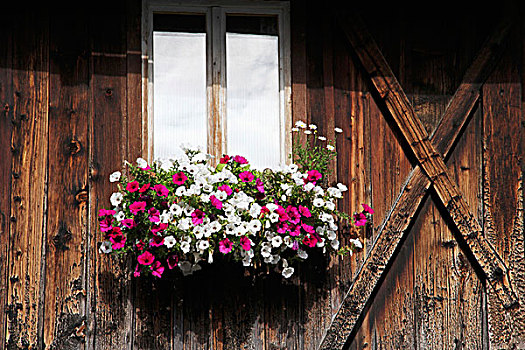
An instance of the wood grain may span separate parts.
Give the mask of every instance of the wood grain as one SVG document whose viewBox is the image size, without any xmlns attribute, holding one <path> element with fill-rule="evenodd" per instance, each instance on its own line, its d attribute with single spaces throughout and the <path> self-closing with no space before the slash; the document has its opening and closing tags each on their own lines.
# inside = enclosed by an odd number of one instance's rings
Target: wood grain
<svg viewBox="0 0 525 350">
<path fill-rule="evenodd" d="M 75 349 L 82 345 L 85 339 L 85 333 L 81 330 L 86 324 L 85 312 L 86 284 L 85 268 L 87 247 L 88 219 L 88 121 L 90 113 L 89 94 L 89 39 L 87 31 L 88 18 L 79 11 L 66 19 L 54 12 L 50 18 L 50 45 L 49 142 L 49 170 L 46 257 L 46 283 L 43 342 L 46 348 L 57 349 Z"/>
<path fill-rule="evenodd" d="M 12 41 L 18 44 L 13 46 L 13 87 L 14 97 L 11 146 L 14 150 L 12 154 L 11 171 L 11 195 L 21 199 L 12 202 L 10 217 L 10 229 L 8 255 L 9 278 L 7 292 L 7 327 L 6 342 L 8 348 L 21 347 L 42 347 L 42 341 L 39 333 L 41 322 L 43 283 L 42 275 L 43 263 L 43 243 L 46 237 L 48 142 L 48 83 L 49 73 L 47 68 L 49 63 L 48 46 L 48 16 L 44 13 L 40 15 L 29 11 L 21 13 L 16 19 L 17 24 Z"/>
</svg>

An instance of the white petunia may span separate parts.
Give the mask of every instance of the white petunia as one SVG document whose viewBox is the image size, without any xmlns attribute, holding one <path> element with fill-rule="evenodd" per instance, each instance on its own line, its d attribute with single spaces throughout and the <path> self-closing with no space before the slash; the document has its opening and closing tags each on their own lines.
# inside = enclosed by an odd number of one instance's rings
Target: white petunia
<svg viewBox="0 0 525 350">
<path fill-rule="evenodd" d="M 271 256 L 271 245 L 268 243 L 266 242 L 262 244 L 261 251 L 261 255 L 263 258 L 267 258 Z"/>
<path fill-rule="evenodd" d="M 114 215 L 115 219 L 120 222 L 121 221 L 125 219 L 125 215 L 123 211 L 120 211 Z"/>
<path fill-rule="evenodd" d="M 336 239 L 337 236 L 335 231 L 330 230 L 326 232 L 326 236 L 328 240 L 332 240 Z"/>
<path fill-rule="evenodd" d="M 341 192 L 344 192 L 348 190 L 347 186 L 341 183 L 339 183 L 338 182 L 337 187 Z"/>
<path fill-rule="evenodd" d="M 258 220 L 251 220 L 248 226 L 248 230 L 249 230 L 253 233 L 255 233 L 261 230 L 262 225 L 260 221 Z"/>
<path fill-rule="evenodd" d="M 286 236 L 285 238 L 284 236 L 284 241 L 285 245 L 289 248 L 292 248 L 294 246 L 294 242 L 291 238 L 290 236 Z"/>
<path fill-rule="evenodd" d="M 214 187 L 209 184 L 204 184 L 202 188 L 204 192 L 205 192 L 209 193 L 212 192 L 213 188 Z"/>
<path fill-rule="evenodd" d="M 169 209 L 169 211 L 173 214 L 171 215 L 177 216 L 181 216 L 182 212 L 182 208 L 178 205 L 176 204 L 172 204 Z"/>
<path fill-rule="evenodd" d="M 191 248 L 190 243 L 185 241 L 180 244 L 180 247 L 183 252 L 183 253 L 187 253 L 189 252 Z"/>
<path fill-rule="evenodd" d="M 171 212 L 164 210 L 160 215 L 159 217 L 161 222 L 163 223 L 167 223 L 172 219 L 172 215 Z"/>
<path fill-rule="evenodd" d="M 176 239 L 171 235 L 164 238 L 164 245 L 169 249 L 173 247 L 176 243 Z"/>
<path fill-rule="evenodd" d="M 283 241 L 281 236 L 275 236 L 271 239 L 271 243 L 273 247 L 277 248 L 281 246 Z"/>
<path fill-rule="evenodd" d="M 332 240 L 330 243 L 331 247 L 335 250 L 339 249 L 339 244 L 340 244 L 339 240 L 335 239 L 336 240 Z"/>
<path fill-rule="evenodd" d="M 219 221 L 214 221 L 209 224 L 210 231 L 214 233 L 220 231 L 221 227 L 222 227 Z"/>
<path fill-rule="evenodd" d="M 198 244 L 198 249 L 202 251 L 208 249 L 210 245 L 209 242 L 210 241 L 204 240 L 200 240 Z"/>
<path fill-rule="evenodd" d="M 260 215 L 262 207 L 260 205 L 256 203 L 252 203 L 252 204 L 250 208 L 249 213 L 251 217 L 256 218 Z"/>
<path fill-rule="evenodd" d="M 110 198 L 110 201 L 113 206 L 117 206 L 121 203 L 123 198 L 123 194 L 119 192 L 116 192 L 112 194 Z"/>
<path fill-rule="evenodd" d="M 99 252 L 101 253 L 108 254 L 112 252 L 112 246 L 111 242 L 107 241 L 104 241 L 99 248 Z"/>
<path fill-rule="evenodd" d="M 324 200 L 323 199 L 318 197 L 319 198 L 315 198 L 313 202 L 313 205 L 318 208 L 322 207 L 324 203 Z"/>
<path fill-rule="evenodd" d="M 333 211 L 335 208 L 335 204 L 332 202 L 326 201 L 324 204 L 326 209 L 331 210 L 329 211 Z"/>
<path fill-rule="evenodd" d="M 363 248 L 363 246 L 360 240 L 358 239 L 350 239 L 350 242 L 357 248 Z"/>
<path fill-rule="evenodd" d="M 279 206 L 273 203 L 268 203 L 266 206 L 267 209 L 271 211 L 269 212 L 271 212 L 275 211 L 278 207 Z"/>
<path fill-rule="evenodd" d="M 183 274 L 185 276 L 192 273 L 192 264 L 188 261 L 183 261 L 178 264 L 178 265 L 181 270 L 181 271 Z"/>
<path fill-rule="evenodd" d="M 165 171 L 169 171 L 173 166 L 173 162 L 170 160 L 165 160 L 161 162 L 160 168 Z"/>
<path fill-rule="evenodd" d="M 297 251 L 297 256 L 302 259 L 304 260 L 308 258 L 308 255 L 306 251 L 299 249 Z"/>
<path fill-rule="evenodd" d="M 281 259 L 281 257 L 277 254 L 273 254 L 275 255 L 272 255 L 269 261 L 270 264 L 274 264 L 274 265 L 278 264 L 278 263 Z"/>
<path fill-rule="evenodd" d="M 140 157 L 138 158 L 137 158 L 136 162 L 138 166 L 138 167 L 142 168 L 146 168 L 148 165 L 147 161 L 144 159 Z"/>
<path fill-rule="evenodd" d="M 287 267 L 282 270 L 282 276 L 286 278 L 290 278 L 293 274 L 294 272 L 294 268 L 292 267 Z"/>
<path fill-rule="evenodd" d="M 121 172 L 120 171 L 116 171 L 109 176 L 109 181 L 111 182 L 115 182 L 119 181 L 121 176 Z"/>
<path fill-rule="evenodd" d="M 183 186 L 181 186 L 176 189 L 175 194 L 178 197 L 185 196 L 186 194 L 186 188 Z"/>
<path fill-rule="evenodd" d="M 193 155 L 192 162 L 194 163 L 205 162 L 207 157 L 206 158 L 206 154 L 202 153 L 197 153 L 194 157 Z"/>
<path fill-rule="evenodd" d="M 323 188 L 319 186 L 315 186 L 313 189 L 313 192 L 318 196 L 324 196 L 324 190 Z"/>
<path fill-rule="evenodd" d="M 309 192 L 314 189 L 315 185 L 312 183 L 310 182 L 304 185 L 304 190 L 307 192 Z"/>
<path fill-rule="evenodd" d="M 278 214 L 274 212 L 269 215 L 269 219 L 272 223 L 276 223 L 279 219 L 279 214 Z"/>
</svg>

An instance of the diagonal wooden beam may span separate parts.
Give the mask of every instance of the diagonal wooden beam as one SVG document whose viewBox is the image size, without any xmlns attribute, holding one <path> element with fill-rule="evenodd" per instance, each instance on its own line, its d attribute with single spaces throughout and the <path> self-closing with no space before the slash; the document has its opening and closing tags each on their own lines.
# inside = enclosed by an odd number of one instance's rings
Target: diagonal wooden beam
<svg viewBox="0 0 525 350">
<path fill-rule="evenodd" d="M 406 183 L 394 205 L 379 231 L 378 237 L 357 274 L 353 284 L 351 285 L 322 342 L 320 349 L 338 349 L 342 348 L 356 324 L 387 265 L 422 201 L 431 182 L 420 167 L 416 167 L 409 175 Z M 504 47 L 504 42 L 511 24 L 504 20 L 487 41 L 466 73 L 460 86 L 453 97 L 444 114 L 441 122 L 432 137 L 433 145 L 437 151 L 447 157 L 454 143 L 480 96 L 480 88 L 498 62 Z M 348 21 L 338 20 L 348 36 L 355 29 L 347 25 Z M 363 26 L 358 22 L 358 26 Z"/>
</svg>

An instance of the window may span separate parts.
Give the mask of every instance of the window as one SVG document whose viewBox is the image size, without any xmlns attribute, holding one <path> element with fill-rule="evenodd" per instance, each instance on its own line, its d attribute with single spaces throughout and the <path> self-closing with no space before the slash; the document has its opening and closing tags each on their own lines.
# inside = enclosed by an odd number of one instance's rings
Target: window
<svg viewBox="0 0 525 350">
<path fill-rule="evenodd" d="M 225 154 L 243 154 L 258 168 L 274 167 L 286 163 L 291 147 L 289 130 L 291 126 L 289 35 L 288 22 L 289 2 L 271 1 L 235 1 L 235 6 L 216 5 L 223 2 L 201 2 L 196 6 L 189 2 L 187 7 L 181 4 L 173 5 L 167 0 L 144 2 L 144 37 L 143 50 L 147 58 L 146 112 L 148 120 L 148 138 L 150 158 L 170 158 L 180 153 L 180 143 L 197 146 L 218 158 Z"/>
</svg>

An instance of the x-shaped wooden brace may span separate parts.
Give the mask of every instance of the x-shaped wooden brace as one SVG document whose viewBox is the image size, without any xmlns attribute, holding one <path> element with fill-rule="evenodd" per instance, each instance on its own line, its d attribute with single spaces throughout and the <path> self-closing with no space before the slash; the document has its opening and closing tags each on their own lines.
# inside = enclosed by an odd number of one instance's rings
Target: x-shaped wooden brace
<svg viewBox="0 0 525 350">
<path fill-rule="evenodd" d="M 470 211 L 467 203 L 449 174 L 444 160 L 449 154 L 455 141 L 459 135 L 480 96 L 481 87 L 498 61 L 504 48 L 504 41 L 510 31 L 511 23 L 505 19 L 487 41 L 468 70 L 460 86 L 454 95 L 443 116 L 440 124 L 430 140 L 407 97 L 372 37 L 367 31 L 363 22 L 356 14 L 343 17 L 337 14 L 339 24 L 349 40 L 378 93 L 418 161 L 419 165 L 412 170 L 405 185 L 380 230 L 377 238 L 345 296 L 342 304 L 324 338 L 320 349 L 341 349 L 354 328 L 368 301 L 431 184 L 453 220 L 454 224 L 467 244 L 486 278 L 506 309 L 517 303 L 517 298 L 512 288 L 507 267 L 492 246 L 483 236 L 482 228 Z"/>
</svg>

